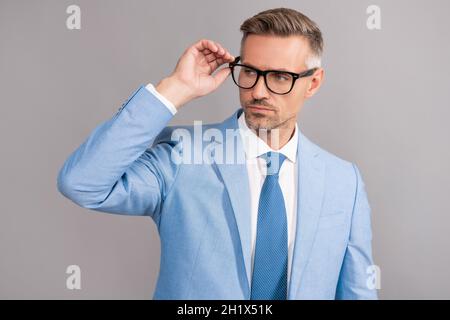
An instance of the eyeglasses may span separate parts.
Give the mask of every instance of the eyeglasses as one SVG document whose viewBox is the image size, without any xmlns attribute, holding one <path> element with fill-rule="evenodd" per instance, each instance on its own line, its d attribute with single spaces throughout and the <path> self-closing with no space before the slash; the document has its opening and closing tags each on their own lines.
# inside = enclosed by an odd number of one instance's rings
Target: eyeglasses
<svg viewBox="0 0 450 320">
<path fill-rule="evenodd" d="M 299 73 L 277 70 L 267 70 L 263 71 L 243 64 L 239 64 L 240 56 L 237 56 L 233 62 L 229 63 L 233 80 L 238 87 L 245 89 L 253 88 L 259 80 L 260 75 L 262 75 L 264 79 L 266 87 L 273 93 L 283 95 L 289 93 L 292 89 L 297 79 L 304 77 L 310 76 L 319 68 L 313 68 Z"/>
</svg>

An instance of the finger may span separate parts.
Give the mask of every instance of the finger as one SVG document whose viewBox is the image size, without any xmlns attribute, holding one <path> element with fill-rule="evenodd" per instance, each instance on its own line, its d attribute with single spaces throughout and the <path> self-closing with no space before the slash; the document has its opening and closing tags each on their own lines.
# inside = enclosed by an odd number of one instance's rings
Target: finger
<svg viewBox="0 0 450 320">
<path fill-rule="evenodd" d="M 201 51 L 204 55 L 208 55 L 214 52 L 212 52 L 212 51 L 208 49 L 205 49 Z"/>
<path fill-rule="evenodd" d="M 218 68 L 219 64 L 217 63 L 217 59 L 214 59 L 214 60 L 208 63 L 210 67 L 211 71 L 211 73 L 215 71 Z"/>
<path fill-rule="evenodd" d="M 210 53 L 205 55 L 205 57 L 208 63 L 209 63 L 216 59 L 223 59 L 223 61 L 227 62 L 231 62 L 235 60 L 235 59 L 228 51 L 227 54 L 220 56 L 215 53 L 211 53 L 213 52 Z"/>
<path fill-rule="evenodd" d="M 219 66 L 225 63 L 225 60 L 222 58 L 218 58 L 216 61 L 218 65 Z"/>
<path fill-rule="evenodd" d="M 215 55 L 211 50 L 207 49 L 203 49 L 200 53 L 202 54 L 205 59 L 209 62 L 213 60 L 215 56 Z"/>
<path fill-rule="evenodd" d="M 215 60 L 216 59 L 217 59 L 216 55 L 213 53 L 211 53 L 205 56 L 207 62 L 209 63 Z"/>
<path fill-rule="evenodd" d="M 208 49 L 213 52 L 217 52 L 218 49 L 216 45 L 213 41 L 205 39 L 203 39 L 201 40 L 195 44 L 195 48 L 200 51 L 205 50 L 203 49 Z"/>
<path fill-rule="evenodd" d="M 230 54 L 232 53 L 227 52 L 227 53 L 224 58 L 226 61 L 231 62 L 235 60 L 234 57 Z"/>
<path fill-rule="evenodd" d="M 218 61 L 219 65 L 225 62 L 226 61 L 232 61 L 235 59 L 231 59 L 231 55 L 228 53 L 227 55 L 225 54 L 221 56 L 219 55 L 216 54 L 218 53 L 211 52 L 211 53 L 205 56 L 206 57 L 206 61 L 208 61 L 208 63 L 212 62 L 216 59 L 223 59 L 220 61 Z"/>
<path fill-rule="evenodd" d="M 203 39 L 196 44 L 196 49 L 200 51 L 206 58 L 207 62 L 210 64 L 211 68 L 215 70 L 219 66 L 225 62 L 230 62 L 234 61 L 234 57 L 226 50 L 224 49 L 222 45 L 211 40 Z M 219 59 L 217 58 L 223 59 L 214 63 L 213 63 L 215 59 Z"/>
<path fill-rule="evenodd" d="M 234 57 L 225 49 L 219 44 L 216 45 L 219 47 L 218 55 L 224 59 L 224 60 L 229 61 L 234 61 Z"/>
<path fill-rule="evenodd" d="M 218 50 L 218 48 L 217 43 L 213 42 L 215 41 L 207 40 L 207 45 L 209 49 L 213 52 L 217 52 Z"/>
<path fill-rule="evenodd" d="M 224 59 L 220 58 L 216 58 L 216 59 L 210 62 L 209 64 L 212 71 L 210 72 L 213 72 L 221 65 L 225 63 Z"/>
<path fill-rule="evenodd" d="M 230 74 L 231 72 L 232 71 L 228 68 L 223 68 L 217 72 L 213 77 L 215 80 L 215 82 L 216 88 L 222 84 Z"/>
<path fill-rule="evenodd" d="M 217 45 L 219 49 L 218 52 L 217 52 L 219 56 L 222 56 L 226 54 L 226 51 L 220 44 L 216 43 L 216 45 Z"/>
<path fill-rule="evenodd" d="M 205 50 L 203 53 L 208 63 L 213 61 L 214 59 L 221 58 L 225 60 L 226 61 L 230 62 L 234 61 L 234 57 L 229 53 L 225 54 L 227 55 L 218 56 L 216 53 L 210 52 L 207 54 L 205 54 L 205 52 L 209 52 Z"/>
<path fill-rule="evenodd" d="M 227 54 L 225 58 L 227 61 L 231 62 L 235 60 L 235 58 L 231 53 L 227 51 Z"/>
<path fill-rule="evenodd" d="M 208 52 L 210 50 L 205 49 L 202 53 L 203 53 L 203 57 L 210 66 L 211 69 L 214 69 L 218 67 L 223 61 L 217 61 L 217 63 L 213 63 L 220 58 L 215 54 L 217 53 L 210 52 L 210 53 L 205 55 L 204 52 Z"/>
<path fill-rule="evenodd" d="M 203 48 L 201 52 L 206 60 L 209 64 L 215 60 L 216 59 L 221 58 L 225 61 L 230 62 L 234 62 L 234 58 L 227 50 L 225 54 L 221 55 L 218 54 L 218 51 L 214 52 L 207 48 Z M 211 64 L 211 68 L 217 68 L 221 63 L 222 65 L 223 61 L 221 61 L 216 64 Z M 217 49 L 219 50 L 219 45 L 216 44 Z"/>
<path fill-rule="evenodd" d="M 219 44 L 211 40 L 203 39 L 196 44 L 196 48 L 205 54 L 213 53 L 213 52 L 219 56 L 223 56 L 225 60 L 229 61 L 230 62 L 234 61 L 234 56 L 232 55 Z"/>
</svg>

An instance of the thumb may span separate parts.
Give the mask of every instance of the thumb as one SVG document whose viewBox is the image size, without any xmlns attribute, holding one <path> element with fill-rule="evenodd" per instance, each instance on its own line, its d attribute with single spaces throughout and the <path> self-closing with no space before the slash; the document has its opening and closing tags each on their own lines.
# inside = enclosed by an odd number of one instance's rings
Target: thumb
<svg viewBox="0 0 450 320">
<path fill-rule="evenodd" d="M 216 88 L 220 86 L 226 79 L 230 74 L 231 73 L 231 69 L 227 67 L 225 68 L 223 68 L 216 73 L 213 77 L 215 79 L 216 87 Z"/>
</svg>

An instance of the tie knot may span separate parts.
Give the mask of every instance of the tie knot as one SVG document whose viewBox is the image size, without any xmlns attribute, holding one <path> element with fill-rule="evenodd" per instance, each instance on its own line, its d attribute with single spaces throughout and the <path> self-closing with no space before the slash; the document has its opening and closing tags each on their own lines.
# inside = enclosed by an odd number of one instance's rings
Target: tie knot
<svg viewBox="0 0 450 320">
<path fill-rule="evenodd" d="M 286 157 L 284 154 L 276 152 L 268 152 L 266 153 L 261 155 L 260 157 L 264 159 L 266 161 L 267 169 L 267 175 L 278 175 L 281 167 Z"/>
</svg>

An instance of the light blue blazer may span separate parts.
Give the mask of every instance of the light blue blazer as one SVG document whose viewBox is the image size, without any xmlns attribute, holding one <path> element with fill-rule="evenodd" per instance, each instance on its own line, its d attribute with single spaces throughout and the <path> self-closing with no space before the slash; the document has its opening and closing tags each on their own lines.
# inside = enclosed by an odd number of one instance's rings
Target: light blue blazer
<svg viewBox="0 0 450 320">
<path fill-rule="evenodd" d="M 191 154 L 210 152 L 212 162 L 199 164 L 177 163 L 171 154 L 175 149 L 184 153 L 183 146 L 187 143 L 172 137 L 173 130 L 180 127 L 192 133 L 193 126 L 166 126 L 173 115 L 160 100 L 142 86 L 128 99 L 111 119 L 97 126 L 84 143 L 71 154 L 60 170 L 57 179 L 57 187 L 62 194 L 80 206 L 93 210 L 126 215 L 145 215 L 151 217 L 157 226 L 161 242 L 160 270 L 153 299 L 250 299 L 251 282 L 250 194 L 245 163 L 229 164 L 215 160 L 215 149 L 225 142 L 218 139 L 196 148 L 191 145 Z M 361 176 L 356 166 L 331 154 L 309 141 L 299 130 L 298 155 L 298 200 L 297 223 L 288 299 L 377 299 L 377 291 L 368 286 L 369 278 L 368 267 L 372 265 L 370 209 Z M 226 136 L 225 129 L 238 129 L 237 117 L 244 110 L 240 109 L 222 123 L 204 125 L 203 130 L 214 127 Z M 236 154 L 244 153 L 239 134 L 235 146 Z"/>
</svg>

